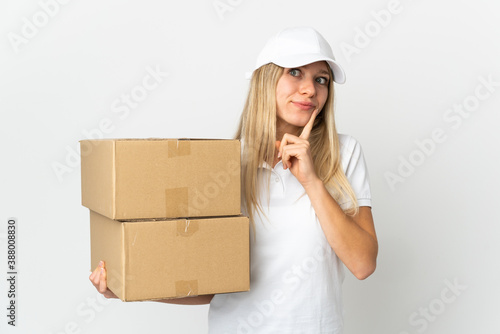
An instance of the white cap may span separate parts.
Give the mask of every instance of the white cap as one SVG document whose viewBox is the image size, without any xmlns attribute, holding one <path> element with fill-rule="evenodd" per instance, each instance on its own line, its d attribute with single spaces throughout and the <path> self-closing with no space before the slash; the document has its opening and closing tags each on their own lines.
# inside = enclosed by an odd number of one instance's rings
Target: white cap
<svg viewBox="0 0 500 334">
<path fill-rule="evenodd" d="M 311 27 L 295 27 L 284 29 L 270 39 L 260 53 L 257 59 L 256 65 L 254 70 L 269 63 L 273 63 L 281 67 L 292 68 L 302 66 L 319 61 L 326 61 L 332 70 L 334 76 L 333 80 L 339 84 L 345 83 L 345 73 L 335 59 L 331 47 L 321 34 Z"/>
</svg>

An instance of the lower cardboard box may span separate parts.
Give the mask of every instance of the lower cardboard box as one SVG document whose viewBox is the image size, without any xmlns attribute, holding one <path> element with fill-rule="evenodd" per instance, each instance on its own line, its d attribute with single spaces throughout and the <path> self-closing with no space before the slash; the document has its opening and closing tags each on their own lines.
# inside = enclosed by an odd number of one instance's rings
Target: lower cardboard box
<svg viewBox="0 0 500 334">
<path fill-rule="evenodd" d="M 195 219 L 183 219 L 136 221 L 119 221 L 110 219 L 90 210 L 91 244 L 91 268 L 96 268 L 100 260 L 106 261 L 108 287 L 123 301 L 134 301 L 163 299 L 210 294 L 248 291 L 250 287 L 249 240 L 249 222 L 247 217 L 215 217 Z"/>
</svg>

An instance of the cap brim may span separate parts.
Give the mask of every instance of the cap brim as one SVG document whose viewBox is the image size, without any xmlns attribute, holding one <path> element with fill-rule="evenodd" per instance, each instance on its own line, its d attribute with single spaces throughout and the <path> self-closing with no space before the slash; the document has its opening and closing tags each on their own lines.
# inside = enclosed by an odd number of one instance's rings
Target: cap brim
<svg viewBox="0 0 500 334">
<path fill-rule="evenodd" d="M 304 54 L 299 56 L 295 55 L 288 57 L 283 57 L 269 61 L 279 66 L 288 68 L 304 66 L 318 61 L 326 61 L 329 65 L 332 70 L 334 77 L 334 81 L 339 84 L 345 83 L 346 78 L 345 73 L 341 66 L 333 59 L 320 54 Z"/>
<path fill-rule="evenodd" d="M 327 60 L 332 70 L 334 77 L 334 81 L 338 83 L 339 84 L 344 84 L 346 79 L 345 73 L 343 69 L 333 60 Z"/>
</svg>

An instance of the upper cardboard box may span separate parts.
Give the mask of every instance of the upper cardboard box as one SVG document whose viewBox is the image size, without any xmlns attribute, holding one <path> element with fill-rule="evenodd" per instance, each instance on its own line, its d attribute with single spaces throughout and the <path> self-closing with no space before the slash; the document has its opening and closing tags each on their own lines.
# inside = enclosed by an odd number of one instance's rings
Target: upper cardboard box
<svg viewBox="0 0 500 334">
<path fill-rule="evenodd" d="M 195 140 L 183 139 L 104 139 L 102 140 L 84 140 L 80 142 L 81 150 L 82 205 L 109 218 L 119 220 L 240 215 L 240 141 L 236 140 L 200 139 Z"/>
</svg>

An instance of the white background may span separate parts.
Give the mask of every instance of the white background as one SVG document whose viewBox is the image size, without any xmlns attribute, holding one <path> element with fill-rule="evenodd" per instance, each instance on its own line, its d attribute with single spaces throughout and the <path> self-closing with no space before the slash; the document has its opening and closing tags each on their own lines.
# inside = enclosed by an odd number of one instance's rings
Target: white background
<svg viewBox="0 0 500 334">
<path fill-rule="evenodd" d="M 373 195 L 373 209 L 380 247 L 377 271 L 366 281 L 358 281 L 348 272 L 344 285 L 346 333 L 406 334 L 423 333 L 500 333 L 500 260 L 498 204 L 500 180 L 499 135 L 500 77 L 500 3 L 486 0 L 399 1 L 391 6 L 389 1 L 263 1 L 224 0 L 164 1 L 76 1 L 49 7 L 52 16 L 45 15 L 39 1 L 6 1 L 0 5 L 0 107 L 1 113 L 0 262 L 6 276 L 6 227 L 9 216 L 18 218 L 18 327 L 7 326 L 7 279 L 0 279 L 0 333 L 206 333 L 208 306 L 179 306 L 148 302 L 127 303 L 101 300 L 88 279 L 90 262 L 88 210 L 80 205 L 80 170 L 75 156 L 78 144 L 88 133 L 95 138 L 101 122 L 107 122 L 105 138 L 163 137 L 232 138 L 249 86 L 243 75 L 252 68 L 258 53 L 268 37 L 287 26 L 312 25 L 330 41 L 337 58 L 347 71 L 347 84 L 336 87 L 338 132 L 351 134 L 361 142 L 369 168 Z M 149 67 L 169 74 L 126 114 L 121 95 L 140 92 Z M 429 144 L 433 131 L 441 131 L 442 142 Z M 469 110 L 462 116 L 450 110 L 463 103 Z M 398 175 L 398 167 L 403 175 L 391 187 L 387 174 Z M 489 91 L 479 78 L 495 82 Z M 224 12 L 215 9 L 216 3 L 229 5 Z M 401 160 L 412 161 L 415 166 L 403 168 Z M 389 17 L 380 14 L 389 7 L 394 11 Z M 66 166 L 58 175 L 53 166 Z M 416 142 L 427 143 L 423 153 Z M 454 293 L 447 285 L 459 284 Z"/>
</svg>

